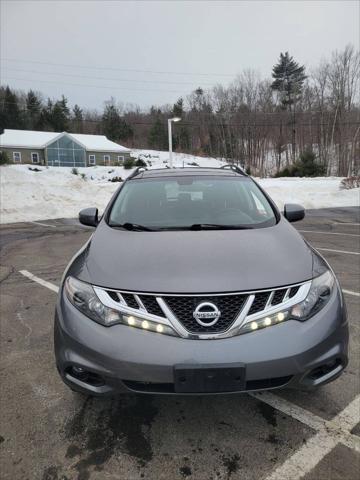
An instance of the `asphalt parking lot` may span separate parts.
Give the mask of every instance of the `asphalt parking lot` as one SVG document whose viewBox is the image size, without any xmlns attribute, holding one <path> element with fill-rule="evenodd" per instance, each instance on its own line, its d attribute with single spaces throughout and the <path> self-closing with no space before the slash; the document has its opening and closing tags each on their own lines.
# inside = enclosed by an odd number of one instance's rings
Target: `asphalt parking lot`
<svg viewBox="0 0 360 480">
<path fill-rule="evenodd" d="M 245 480 L 294 480 L 302 478 L 306 480 L 358 480 L 360 468 L 360 374 L 360 223 L 359 210 L 355 208 L 312 210 L 296 227 L 328 260 L 336 272 L 345 293 L 350 325 L 350 362 L 344 374 L 337 380 L 313 393 L 289 391 L 202 397 L 135 396 L 120 398 L 99 399 L 87 398 L 74 393 L 64 386 L 56 371 L 52 348 L 52 325 L 57 286 L 67 262 L 91 234 L 91 230 L 72 220 L 53 220 L 0 226 L 1 268 L 0 272 L 1 290 L 1 409 L 0 440 L 1 478 L 11 480 L 29 479 L 50 480 L 148 479 Z M 52 290 L 19 272 L 25 271 L 55 286 Z"/>
</svg>

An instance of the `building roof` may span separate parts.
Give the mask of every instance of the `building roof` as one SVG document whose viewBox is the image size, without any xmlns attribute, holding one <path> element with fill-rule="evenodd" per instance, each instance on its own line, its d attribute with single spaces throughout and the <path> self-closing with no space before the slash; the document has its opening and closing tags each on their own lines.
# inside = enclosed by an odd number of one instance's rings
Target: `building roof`
<svg viewBox="0 0 360 480">
<path fill-rule="evenodd" d="M 54 140 L 61 137 L 62 135 L 66 135 L 89 151 L 94 151 L 117 152 L 121 153 L 130 151 L 129 149 L 123 146 L 109 140 L 103 135 L 76 134 L 64 132 L 45 132 L 39 131 L 19 130 L 5 129 L 3 134 L 0 137 L 0 146 L 11 148 L 27 148 L 42 149 Z"/>
</svg>

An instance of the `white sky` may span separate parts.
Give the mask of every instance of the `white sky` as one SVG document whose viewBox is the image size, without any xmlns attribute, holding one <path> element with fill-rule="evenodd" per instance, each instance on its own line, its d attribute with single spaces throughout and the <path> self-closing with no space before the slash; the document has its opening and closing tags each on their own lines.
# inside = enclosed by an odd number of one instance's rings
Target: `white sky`
<svg viewBox="0 0 360 480">
<path fill-rule="evenodd" d="M 161 105 L 172 102 L 199 86 L 205 88 L 218 82 L 226 83 L 244 68 L 252 68 L 269 77 L 281 51 L 289 51 L 297 61 L 309 67 L 317 64 L 321 58 L 351 42 L 359 49 L 359 1 L 165 1 L 107 1 L 1 0 L 0 82 L 16 88 L 38 90 L 51 97 L 59 97 L 62 93 L 69 98 L 70 104 L 78 103 L 85 108 L 102 108 L 104 100 L 113 96 L 120 102 L 138 103 L 143 109 L 153 104 Z M 182 74 L 166 73 L 149 73 L 154 72 L 177 72 Z"/>
</svg>

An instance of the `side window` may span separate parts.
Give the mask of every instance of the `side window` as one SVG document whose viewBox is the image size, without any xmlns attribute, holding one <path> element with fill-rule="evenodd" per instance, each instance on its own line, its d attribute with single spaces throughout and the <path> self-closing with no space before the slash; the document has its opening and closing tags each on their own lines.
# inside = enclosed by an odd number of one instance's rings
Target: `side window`
<svg viewBox="0 0 360 480">
<path fill-rule="evenodd" d="M 89 157 L 89 165 L 96 165 L 96 156 L 94 154 L 90 154 Z"/>
<path fill-rule="evenodd" d="M 21 163 L 21 152 L 13 152 L 13 161 L 16 163 Z"/>
<path fill-rule="evenodd" d="M 39 153 L 35 152 L 33 152 L 32 151 L 31 156 L 32 163 L 37 164 L 39 163 Z"/>
</svg>

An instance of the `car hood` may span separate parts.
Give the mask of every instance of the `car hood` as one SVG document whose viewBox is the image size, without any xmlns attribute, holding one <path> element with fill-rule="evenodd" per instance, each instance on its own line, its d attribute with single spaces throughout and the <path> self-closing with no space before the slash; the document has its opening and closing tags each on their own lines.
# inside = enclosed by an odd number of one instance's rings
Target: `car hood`
<svg viewBox="0 0 360 480">
<path fill-rule="evenodd" d="M 230 292 L 270 288 L 298 283 L 312 278 L 313 253 L 301 236 L 283 217 L 278 224 L 273 227 L 249 230 L 168 231 L 156 232 L 136 232 L 110 228 L 103 220 L 87 245 L 73 264 L 76 272 L 69 272 L 86 281 L 98 286 L 122 290 L 141 292 L 168 293 L 205 293 Z"/>
</svg>

